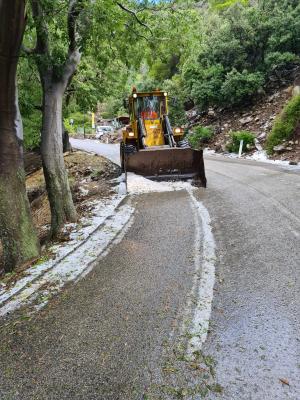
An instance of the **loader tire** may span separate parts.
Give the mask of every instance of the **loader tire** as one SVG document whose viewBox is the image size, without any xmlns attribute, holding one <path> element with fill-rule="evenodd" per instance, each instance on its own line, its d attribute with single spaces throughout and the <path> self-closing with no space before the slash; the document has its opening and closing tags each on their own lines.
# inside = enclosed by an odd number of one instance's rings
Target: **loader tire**
<svg viewBox="0 0 300 400">
<path fill-rule="evenodd" d="M 187 139 L 182 139 L 184 140 L 179 141 L 177 145 L 177 147 L 182 148 L 191 148 L 191 147 Z"/>
</svg>

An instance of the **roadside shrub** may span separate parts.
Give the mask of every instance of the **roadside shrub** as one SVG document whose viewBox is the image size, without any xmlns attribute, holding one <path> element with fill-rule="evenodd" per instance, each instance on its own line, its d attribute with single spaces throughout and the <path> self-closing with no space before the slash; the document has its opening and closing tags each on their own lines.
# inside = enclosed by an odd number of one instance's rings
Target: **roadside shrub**
<svg viewBox="0 0 300 400">
<path fill-rule="evenodd" d="M 244 103 L 242 102 L 247 101 L 252 97 L 263 87 L 264 81 L 264 77 L 262 73 L 258 72 L 254 73 L 250 73 L 245 70 L 241 73 L 234 69 L 227 74 L 221 90 L 223 98 L 226 103 L 231 105 Z"/>
<path fill-rule="evenodd" d="M 214 133 L 211 127 L 207 127 L 199 126 L 195 128 L 193 132 L 188 135 L 188 141 L 191 147 L 195 149 L 198 149 L 202 147 L 201 145 L 205 143 L 208 143 L 212 137 L 213 137 Z"/>
<path fill-rule="evenodd" d="M 270 134 L 268 135 L 265 146 L 268 154 L 272 154 L 274 146 L 281 144 L 282 142 L 291 138 L 297 126 L 300 122 L 300 95 L 299 95 L 292 98 L 284 108 L 281 114 L 276 119 L 272 130 Z"/>
<path fill-rule="evenodd" d="M 238 132 L 233 132 L 231 135 L 231 141 L 227 146 L 228 151 L 230 152 L 237 153 L 239 152 L 240 142 L 242 140 L 244 141 L 243 146 L 243 152 L 245 152 L 249 151 L 249 147 L 254 145 L 255 141 L 255 135 L 250 132 L 246 131 L 236 131 Z"/>
<path fill-rule="evenodd" d="M 215 65 L 207 67 L 203 67 L 200 65 L 196 65 L 194 64 L 190 66 L 187 66 L 183 73 L 184 82 L 185 88 L 185 92 L 190 94 L 191 98 L 193 99 L 200 109 L 207 109 L 211 105 L 222 104 L 221 88 L 224 80 L 224 69 L 222 65 Z"/>
</svg>

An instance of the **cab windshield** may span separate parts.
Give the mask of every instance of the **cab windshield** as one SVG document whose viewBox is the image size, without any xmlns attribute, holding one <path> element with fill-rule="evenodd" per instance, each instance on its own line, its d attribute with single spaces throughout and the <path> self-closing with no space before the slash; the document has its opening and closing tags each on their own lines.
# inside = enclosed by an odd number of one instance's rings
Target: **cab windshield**
<svg viewBox="0 0 300 400">
<path fill-rule="evenodd" d="M 161 96 L 146 96 L 144 97 L 139 97 L 136 99 L 135 106 L 135 112 L 137 117 L 140 118 L 140 117 L 144 119 L 145 120 L 153 120 L 158 119 L 163 115 L 166 113 L 165 100 L 165 98 Z"/>
</svg>

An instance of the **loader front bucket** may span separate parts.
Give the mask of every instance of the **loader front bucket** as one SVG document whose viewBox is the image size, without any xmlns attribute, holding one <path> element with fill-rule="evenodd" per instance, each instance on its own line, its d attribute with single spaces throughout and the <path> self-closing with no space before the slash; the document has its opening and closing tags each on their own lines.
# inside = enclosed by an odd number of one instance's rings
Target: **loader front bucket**
<svg viewBox="0 0 300 400">
<path fill-rule="evenodd" d="M 133 154 L 128 155 L 126 161 L 126 168 L 127 172 L 132 172 L 136 174 L 141 175 L 149 179 L 161 181 L 164 180 L 180 180 L 193 179 L 195 183 L 206 188 L 206 180 L 204 163 L 202 150 L 197 151 L 189 148 L 172 148 L 168 147 L 160 148 L 151 148 L 139 151 Z"/>
</svg>

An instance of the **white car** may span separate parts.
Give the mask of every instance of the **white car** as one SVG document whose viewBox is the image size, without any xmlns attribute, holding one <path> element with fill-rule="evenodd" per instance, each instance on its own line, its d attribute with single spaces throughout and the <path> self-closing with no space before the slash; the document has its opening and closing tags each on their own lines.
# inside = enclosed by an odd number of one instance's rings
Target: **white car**
<svg viewBox="0 0 300 400">
<path fill-rule="evenodd" d="M 114 132 L 114 128 L 111 126 L 97 126 L 96 131 L 96 139 L 100 139 L 103 135 L 108 133 L 112 133 Z"/>
</svg>

